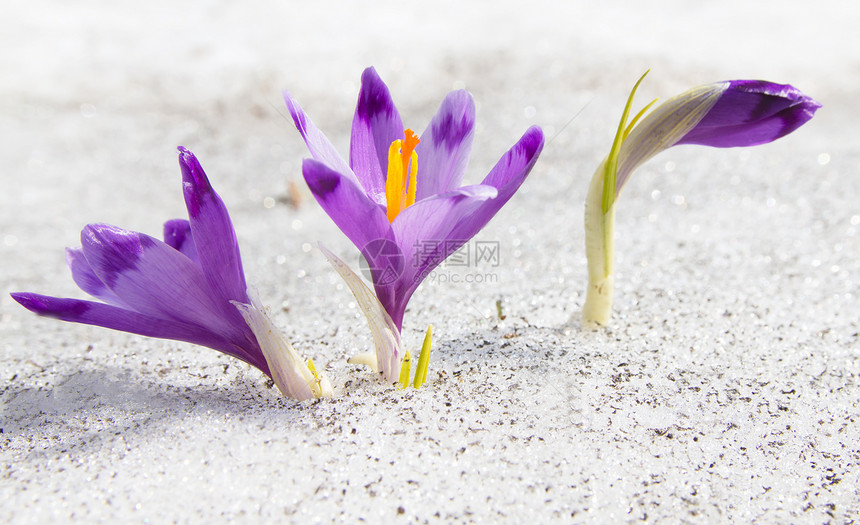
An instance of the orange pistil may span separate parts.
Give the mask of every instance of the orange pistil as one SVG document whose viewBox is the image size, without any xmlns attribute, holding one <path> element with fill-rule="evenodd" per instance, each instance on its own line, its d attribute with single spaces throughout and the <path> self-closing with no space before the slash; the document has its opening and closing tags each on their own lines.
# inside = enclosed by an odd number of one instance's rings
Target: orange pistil
<svg viewBox="0 0 860 525">
<path fill-rule="evenodd" d="M 404 134 L 404 139 L 393 141 L 389 149 L 389 160 L 386 181 L 386 193 L 387 215 L 388 221 L 392 222 L 401 211 L 414 203 L 417 186 L 417 175 L 418 171 L 417 154 L 414 150 L 420 141 L 411 129 L 405 129 Z"/>
</svg>

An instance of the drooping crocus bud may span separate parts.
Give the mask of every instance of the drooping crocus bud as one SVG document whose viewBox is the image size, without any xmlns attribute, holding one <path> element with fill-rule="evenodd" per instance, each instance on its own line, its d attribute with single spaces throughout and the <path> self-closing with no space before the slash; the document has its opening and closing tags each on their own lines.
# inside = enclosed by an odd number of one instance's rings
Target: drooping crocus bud
<svg viewBox="0 0 860 525">
<path fill-rule="evenodd" d="M 792 86 L 756 80 L 734 80 L 699 86 L 671 98 L 643 117 L 654 101 L 634 117 L 628 126 L 627 121 L 634 94 L 644 75 L 634 87 L 628 100 L 610 153 L 597 170 L 592 180 L 586 202 L 585 220 L 589 281 L 583 313 L 583 324 L 588 327 L 604 326 L 610 317 L 614 280 L 614 223 L 615 201 L 634 170 L 661 151 L 678 144 L 695 144 L 716 147 L 733 147 L 752 146 L 771 142 L 793 131 L 811 119 L 821 105 Z"/>
</svg>

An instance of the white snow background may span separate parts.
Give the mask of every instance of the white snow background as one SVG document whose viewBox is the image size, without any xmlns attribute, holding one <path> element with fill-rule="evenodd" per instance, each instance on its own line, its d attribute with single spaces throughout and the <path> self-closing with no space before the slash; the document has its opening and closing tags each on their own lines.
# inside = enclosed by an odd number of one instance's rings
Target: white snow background
<svg viewBox="0 0 860 525">
<path fill-rule="evenodd" d="M 0 22 L 0 381 L 0 521 L 20 523 L 83 521 L 133 522 L 454 523 L 568 523 L 636 521 L 680 523 L 850 523 L 859 516 L 860 321 L 860 156 L 856 125 L 860 111 L 860 11 L 852 2 L 550 2 L 168 2 L 34 1 L 5 4 Z M 447 91 L 465 86 L 478 102 L 478 126 L 466 182 L 477 182 L 531 124 L 542 125 L 549 143 L 524 187 L 475 240 L 499 243 L 499 266 L 442 267 L 413 297 L 404 324 L 404 342 L 415 350 L 428 323 L 436 334 L 427 386 L 397 391 L 345 359 L 370 347 L 370 333 L 349 292 L 313 245 L 320 240 L 357 268 L 356 250 L 308 194 L 299 170 L 307 150 L 287 115 L 280 92 L 287 88 L 345 155 L 361 70 L 373 64 L 387 82 L 407 126 L 422 130 Z M 159 236 L 163 221 L 185 215 L 175 149 L 180 144 L 194 151 L 233 215 L 248 276 L 296 348 L 322 366 L 334 383 L 336 398 L 300 403 L 281 398 L 258 371 L 209 349 L 39 318 L 8 297 L 15 290 L 82 298 L 64 264 L 63 247 L 78 245 L 82 226 L 101 221 Z M 583 199 L 593 170 L 608 151 L 626 96 L 638 76 L 650 67 L 637 106 L 698 84 L 732 78 L 759 78 L 796 85 L 825 105 L 808 125 L 778 142 L 757 148 L 725 150 L 688 146 L 670 149 L 639 169 L 618 204 L 616 314 L 608 331 L 584 333 L 575 322 L 584 297 Z M 298 206 L 290 205 L 290 183 L 301 190 Z"/>
</svg>

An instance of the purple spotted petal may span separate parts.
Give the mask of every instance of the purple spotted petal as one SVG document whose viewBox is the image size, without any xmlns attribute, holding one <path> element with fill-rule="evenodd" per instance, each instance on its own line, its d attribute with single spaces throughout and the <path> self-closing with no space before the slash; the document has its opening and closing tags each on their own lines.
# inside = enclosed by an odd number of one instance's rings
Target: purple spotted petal
<svg viewBox="0 0 860 525">
<path fill-rule="evenodd" d="M 358 180 L 352 170 L 327 138 L 314 124 L 291 95 L 285 91 L 283 95 L 296 127 L 304 140 L 313 158 L 333 169 L 351 178 L 358 184 Z"/>
<path fill-rule="evenodd" d="M 771 142 L 793 131 L 811 119 L 820 104 L 792 86 L 762 81 L 744 80 L 728 81 L 728 87 L 713 107 L 697 125 L 680 140 L 677 144 L 697 144 L 718 147 L 752 146 Z"/>
<path fill-rule="evenodd" d="M 184 148 L 180 148 L 180 163 L 183 174 L 183 185 L 190 221 L 178 219 L 164 223 L 164 242 L 143 234 L 101 224 L 88 225 L 81 233 L 82 248 L 67 250 L 67 260 L 75 281 L 82 289 L 109 304 L 24 293 L 11 294 L 19 303 L 37 314 L 69 321 L 106 327 L 142 335 L 185 341 L 210 347 L 241 359 L 271 376 L 267 362 L 253 331 L 234 304 L 248 301 L 241 261 L 235 234 L 224 204 L 211 186 L 195 157 Z"/>
<path fill-rule="evenodd" d="M 11 293 L 12 297 L 23 306 L 36 314 L 65 321 L 104 327 L 145 336 L 189 342 L 218 350 L 243 360 L 269 375 L 268 366 L 261 353 L 255 354 L 246 351 L 232 342 L 216 335 L 207 329 L 162 318 L 151 316 L 114 306 L 90 301 L 52 297 L 30 293 Z"/>
<path fill-rule="evenodd" d="M 393 141 L 404 138 L 404 130 L 401 118 L 394 104 L 389 91 L 374 69 L 370 67 L 363 72 L 358 100 L 352 126 L 350 150 L 350 165 L 367 194 L 377 203 L 385 203 L 385 186 L 388 162 L 388 151 Z"/>
<path fill-rule="evenodd" d="M 483 204 L 497 197 L 498 192 L 496 188 L 486 185 L 463 186 L 453 191 L 417 202 L 399 214 L 392 225 L 398 242 L 405 254 L 412 254 L 410 266 L 418 274 L 422 274 L 424 270 L 429 271 L 457 249 L 468 239 L 452 239 L 451 234 L 459 224 L 466 220 Z M 440 245 L 439 256 L 432 257 L 420 246 L 425 242 Z M 458 244 L 454 247 L 449 241 Z"/>
<path fill-rule="evenodd" d="M 497 197 L 485 202 L 466 220 L 460 222 L 452 232 L 452 236 L 465 239 L 470 239 L 482 229 L 515 193 L 525 180 L 536 162 L 544 145 L 544 137 L 541 129 L 536 126 L 532 126 L 509 151 L 505 153 L 481 183 L 496 188 L 498 192 Z"/>
<path fill-rule="evenodd" d="M 474 133 L 475 115 L 475 105 L 471 95 L 467 91 L 459 90 L 448 94 L 421 137 L 417 149 L 419 164 L 416 200 L 424 199 L 430 196 L 447 192 L 460 186 L 468 161 Z"/>
<path fill-rule="evenodd" d="M 163 229 L 163 236 L 165 243 L 180 252 L 199 265 L 199 258 L 191 231 L 191 227 L 189 221 L 184 219 L 174 219 L 165 222 Z"/>
<path fill-rule="evenodd" d="M 207 248 L 198 253 L 199 263 L 205 275 L 210 289 L 216 291 L 224 301 L 235 301 L 248 304 L 247 288 L 236 235 L 225 205 L 220 197 L 214 190 L 196 157 L 187 149 L 180 147 L 179 161 L 183 178 L 183 189 L 194 242 Z"/>
<path fill-rule="evenodd" d="M 427 275 L 447 257 L 469 240 L 452 237 L 452 231 L 460 223 L 465 220 L 483 204 L 497 196 L 497 191 L 493 186 L 476 185 L 463 187 L 448 193 L 420 201 L 402 211 L 392 224 L 398 244 L 405 257 L 402 273 L 393 285 L 395 290 L 389 299 L 387 294 L 381 294 L 380 301 L 384 306 L 399 329 L 402 325 L 402 317 L 409 299 L 414 291 Z"/>
<path fill-rule="evenodd" d="M 126 307 L 125 303 L 118 297 L 100 280 L 91 267 L 80 248 L 66 248 L 66 261 L 68 266 L 71 271 L 74 282 L 86 293 L 107 303 L 118 306 Z"/>
<path fill-rule="evenodd" d="M 310 190 L 326 212 L 343 232 L 360 250 L 373 241 L 384 239 L 394 242 L 391 226 L 387 219 L 384 209 L 372 201 L 361 188 L 345 176 L 331 169 L 324 164 L 311 159 L 305 159 L 303 163 L 303 173 Z"/>
<path fill-rule="evenodd" d="M 81 238 L 83 252 L 95 273 L 103 283 L 126 304 L 137 312 L 156 318 L 171 319 L 181 323 L 202 326 L 212 325 L 213 330 L 220 333 L 230 333 L 241 329 L 222 322 L 226 308 L 220 308 L 211 295 L 207 294 L 208 285 L 202 270 L 189 259 L 162 242 L 147 235 L 101 224 L 89 225 L 82 231 Z"/>
</svg>

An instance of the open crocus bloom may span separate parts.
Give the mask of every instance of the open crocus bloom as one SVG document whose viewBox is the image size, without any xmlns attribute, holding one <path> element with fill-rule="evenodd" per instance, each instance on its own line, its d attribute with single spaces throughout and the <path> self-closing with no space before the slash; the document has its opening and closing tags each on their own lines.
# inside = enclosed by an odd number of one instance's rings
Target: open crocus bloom
<svg viewBox="0 0 860 525">
<path fill-rule="evenodd" d="M 585 209 L 586 247 L 589 271 L 589 284 L 583 312 L 583 324 L 588 327 L 604 326 L 610 318 L 613 288 L 614 260 L 614 225 L 615 201 L 634 170 L 661 151 L 678 144 L 696 144 L 717 147 L 733 147 L 752 146 L 771 142 L 790 133 L 811 119 L 821 105 L 792 86 L 756 80 L 734 80 L 700 86 L 671 98 L 642 118 L 653 102 L 644 108 L 628 126 L 627 121 L 634 96 L 643 75 L 634 87 L 628 100 L 610 153 L 596 171 L 590 185 Z"/>
<path fill-rule="evenodd" d="M 12 298 L 34 313 L 67 321 L 99 326 L 147 336 L 188 342 L 209 347 L 245 361 L 273 379 L 284 395 L 300 400 L 329 395 L 332 391 L 328 381 L 316 372 L 311 361 L 306 364 L 277 330 L 257 301 L 249 297 L 234 229 L 224 203 L 214 190 L 195 156 L 181 147 L 179 159 L 183 177 L 183 187 L 189 220 L 171 220 L 164 224 L 164 242 L 144 234 L 104 224 L 89 224 L 81 233 L 82 248 L 67 249 L 67 261 L 76 284 L 84 291 L 103 302 L 51 297 L 32 293 L 13 293 Z"/>
<path fill-rule="evenodd" d="M 349 162 L 344 160 L 288 93 L 284 95 L 291 115 L 313 158 L 303 161 L 303 174 L 310 189 L 321 206 L 361 252 L 368 263 L 375 291 L 368 299 L 380 303 L 363 309 L 385 314 L 389 319 L 380 321 L 383 332 L 394 331 L 398 336 L 387 337 L 395 353 L 390 356 L 380 355 L 380 345 L 376 343 L 378 367 L 389 380 L 398 381 L 400 360 L 399 335 L 407 303 L 419 284 L 434 268 L 482 229 L 522 184 L 538 157 L 544 142 L 541 129 L 533 126 L 498 162 L 479 185 L 460 186 L 467 165 L 474 132 L 475 106 L 470 94 L 463 90 L 450 92 L 420 138 L 404 126 L 387 88 L 372 67 L 364 71 L 352 128 Z M 356 287 L 361 280 L 345 277 L 357 298 L 368 295 Z M 343 263 L 334 265 L 341 275 L 354 275 Z M 331 262 L 334 254 L 326 252 Z"/>
</svg>

